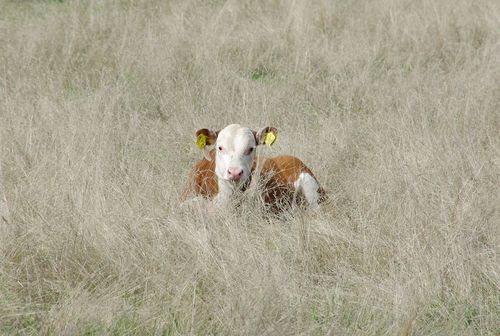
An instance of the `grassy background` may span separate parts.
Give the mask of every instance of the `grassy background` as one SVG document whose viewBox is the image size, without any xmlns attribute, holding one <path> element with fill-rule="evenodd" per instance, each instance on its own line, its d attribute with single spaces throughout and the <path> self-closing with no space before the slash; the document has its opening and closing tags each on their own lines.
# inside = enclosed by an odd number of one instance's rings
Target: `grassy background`
<svg viewBox="0 0 500 336">
<path fill-rule="evenodd" d="M 492 0 L 425 1 L 305 1 L 14 1 L 0 0 L 0 123 L 3 184 L 12 219 L 0 235 L 0 334 L 40 335 L 167 335 L 188 334 L 211 335 L 345 335 L 430 335 L 500 335 L 500 186 L 500 2 Z M 271 125 L 281 130 L 279 140 L 266 154 L 295 154 L 308 163 L 330 194 L 334 204 L 315 215 L 299 212 L 282 220 L 263 217 L 252 197 L 238 211 L 209 215 L 200 207 L 178 208 L 178 197 L 190 167 L 201 156 L 194 144 L 193 131 L 203 127 L 220 127 L 233 122 L 255 127 Z"/>
</svg>

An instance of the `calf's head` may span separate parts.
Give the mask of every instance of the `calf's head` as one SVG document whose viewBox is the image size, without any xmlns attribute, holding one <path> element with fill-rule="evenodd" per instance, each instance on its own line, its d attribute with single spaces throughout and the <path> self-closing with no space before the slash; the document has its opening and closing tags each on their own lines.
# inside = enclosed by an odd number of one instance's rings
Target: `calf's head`
<svg viewBox="0 0 500 336">
<path fill-rule="evenodd" d="M 244 183 L 249 178 L 255 157 L 256 147 L 263 144 L 272 145 L 276 138 L 277 134 L 277 129 L 273 127 L 267 127 L 254 131 L 249 128 L 241 126 L 237 124 L 232 124 L 219 131 L 213 131 L 206 129 L 201 129 L 196 132 L 197 142 L 198 147 L 203 150 L 207 159 L 211 159 L 208 154 L 213 147 L 215 147 L 215 172 L 218 178 L 223 180 L 232 182 L 236 184 Z"/>
</svg>

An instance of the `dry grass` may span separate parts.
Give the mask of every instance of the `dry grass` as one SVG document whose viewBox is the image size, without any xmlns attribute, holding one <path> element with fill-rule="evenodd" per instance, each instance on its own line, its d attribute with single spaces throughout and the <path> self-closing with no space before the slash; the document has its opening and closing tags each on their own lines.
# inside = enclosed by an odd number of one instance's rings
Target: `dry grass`
<svg viewBox="0 0 500 336">
<path fill-rule="evenodd" d="M 3 181 L 12 219 L 0 238 L 0 334 L 43 335 L 155 334 L 244 335 L 382 335 L 500 335 L 500 210 L 500 2 L 492 0 L 460 1 L 303 1 L 14 1 L 0 0 L 0 122 Z M 300 211 L 283 219 L 263 218 L 251 192 L 242 209 L 207 216 L 202 208 L 179 209 L 177 200 L 189 168 L 199 157 L 192 134 L 199 127 L 219 127 L 235 121 L 254 127 L 272 125 L 280 129 L 280 137 L 270 153 L 297 154 L 311 166 L 329 192 L 334 203 L 315 216 Z"/>
</svg>

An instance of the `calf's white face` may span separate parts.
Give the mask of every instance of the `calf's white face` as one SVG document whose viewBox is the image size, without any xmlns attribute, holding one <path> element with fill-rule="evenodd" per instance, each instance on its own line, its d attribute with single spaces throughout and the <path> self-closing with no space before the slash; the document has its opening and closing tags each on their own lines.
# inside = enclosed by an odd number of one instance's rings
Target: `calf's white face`
<svg viewBox="0 0 500 336">
<path fill-rule="evenodd" d="M 232 182 L 236 184 L 244 183 L 250 177 L 257 146 L 264 143 L 267 134 L 272 132 L 273 142 L 278 131 L 272 127 L 263 128 L 256 132 L 247 127 L 243 127 L 238 124 L 232 124 L 217 132 L 210 131 L 206 129 L 202 129 L 195 132 L 198 139 L 202 138 L 201 148 L 205 150 L 205 143 L 210 146 L 215 145 L 215 161 L 216 159 L 215 172 L 218 179 Z"/>
<path fill-rule="evenodd" d="M 218 133 L 216 144 L 216 173 L 219 179 L 241 183 L 247 180 L 250 174 L 255 156 L 255 150 L 257 145 L 254 133 L 248 128 L 233 124 L 226 127 Z"/>
</svg>

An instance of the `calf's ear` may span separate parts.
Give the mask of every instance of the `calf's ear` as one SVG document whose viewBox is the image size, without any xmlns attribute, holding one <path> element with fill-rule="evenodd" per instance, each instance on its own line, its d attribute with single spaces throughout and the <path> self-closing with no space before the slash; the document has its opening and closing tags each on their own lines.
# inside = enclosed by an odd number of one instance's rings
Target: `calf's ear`
<svg viewBox="0 0 500 336">
<path fill-rule="evenodd" d="M 261 128 L 257 131 L 253 131 L 253 132 L 255 136 L 257 145 L 261 145 L 265 144 L 269 146 L 270 146 L 275 142 L 277 137 L 278 131 L 275 127 L 271 127 L 270 126 Z"/>
<path fill-rule="evenodd" d="M 214 131 L 204 128 L 205 129 L 201 129 L 197 130 L 195 134 L 196 138 L 196 143 L 199 149 L 204 149 L 206 145 L 207 146 L 211 146 L 215 144 L 216 142 L 219 131 Z"/>
<path fill-rule="evenodd" d="M 203 151 L 203 155 L 207 160 L 211 161 L 212 159 L 210 155 L 210 146 L 215 145 L 219 131 L 214 131 L 204 128 L 205 129 L 201 129 L 197 130 L 195 134 L 196 138 L 196 144 L 199 149 Z"/>
</svg>

